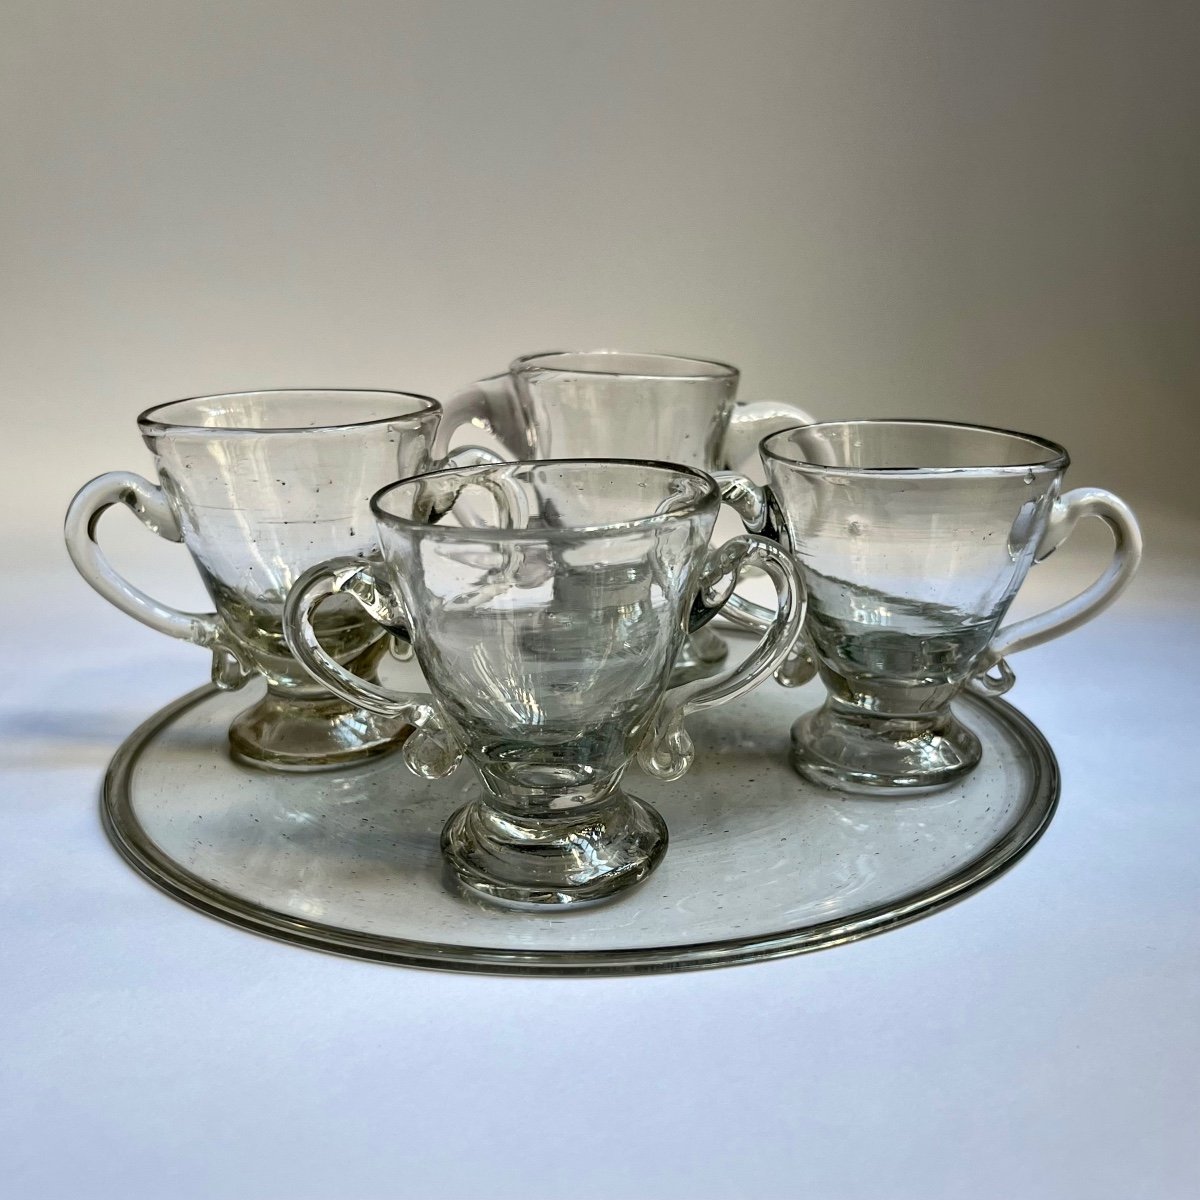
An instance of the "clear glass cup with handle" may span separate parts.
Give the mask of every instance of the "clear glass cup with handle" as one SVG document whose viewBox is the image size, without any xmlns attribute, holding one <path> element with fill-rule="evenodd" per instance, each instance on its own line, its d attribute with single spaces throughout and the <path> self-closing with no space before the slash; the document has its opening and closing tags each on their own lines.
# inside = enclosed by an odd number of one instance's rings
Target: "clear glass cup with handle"
<svg viewBox="0 0 1200 1200">
<path fill-rule="evenodd" d="M 985 695 L 1001 695 L 1015 682 L 1005 657 L 1069 632 L 1110 605 L 1128 584 L 1141 558 L 1141 534 L 1132 512 L 1120 498 L 1094 487 L 1061 492 L 1069 460 L 1065 449 L 1035 436 L 941 421 L 827 421 L 773 434 L 759 448 L 769 482 L 765 489 L 732 472 L 719 475 L 724 497 L 740 511 L 747 528 L 773 538 L 791 551 L 804 581 L 809 605 L 804 637 L 829 694 L 825 704 L 793 726 L 793 764 L 801 774 L 827 786 L 851 791 L 904 793 L 945 786 L 972 770 L 981 756 L 978 740 L 954 715 L 950 702 L 964 686 Z M 1114 554 L 1106 571 L 1078 596 L 1046 612 L 1005 626 L 1002 620 L 1031 566 L 1047 557 L 1087 515 L 1101 518 L 1114 534 Z M 763 626 L 771 612 L 743 604 Z"/>
<path fill-rule="evenodd" d="M 314 568 L 299 581 L 288 599 L 284 628 L 293 652 L 319 682 L 348 703 L 415 726 L 402 755 L 412 771 L 432 779 L 452 772 L 465 752 L 483 784 L 479 794 L 451 817 L 442 835 L 443 852 L 462 885 L 477 894 L 518 905 L 575 905 L 605 899 L 646 877 L 666 851 L 667 832 L 659 813 L 624 789 L 623 777 L 632 759 L 658 778 L 675 779 L 689 767 L 694 750 L 682 723 L 686 713 L 730 701 L 753 687 L 779 665 L 797 636 L 805 609 L 790 556 L 768 540 L 740 534 L 718 548 L 708 546 L 721 500 L 712 477 L 679 465 L 637 461 L 551 460 L 442 470 L 399 482 L 379 492 L 372 501 L 382 547 L 382 563 L 342 560 Z M 778 608 L 764 637 L 746 660 L 727 676 L 667 691 L 671 669 L 684 638 L 720 612 L 742 570 L 763 568 L 777 587 Z M 312 619 L 332 597 L 352 598 L 384 628 L 411 639 L 430 694 L 401 694 L 358 678 L 323 649 Z M 471 525 L 454 524 L 459 504 L 470 505 Z"/>
<path fill-rule="evenodd" d="M 445 456 L 457 431 L 467 424 L 492 436 L 509 460 L 537 460 L 553 458 L 633 458 L 675 462 L 709 472 L 727 466 L 740 470 L 755 454 L 758 441 L 772 431 L 811 421 L 810 415 L 794 405 L 770 401 L 748 402 L 738 400 L 739 369 L 721 362 L 681 355 L 598 350 L 542 352 L 518 357 L 504 373 L 474 383 L 444 400 L 445 413 L 438 435 L 437 454 Z M 716 672 L 727 655 L 726 643 L 708 628 L 685 640 L 673 677 L 675 685 Z"/>
<path fill-rule="evenodd" d="M 213 654 L 213 681 L 232 689 L 259 675 L 267 681 L 267 694 L 234 721 L 228 734 L 234 757 L 259 767 L 298 770 L 340 766 L 389 749 L 406 729 L 404 724 L 332 698 L 301 669 L 284 643 L 282 611 L 289 588 L 308 567 L 334 556 L 377 554 L 378 538 L 368 499 L 384 483 L 428 468 L 441 407 L 419 394 L 361 390 L 275 390 L 200 397 L 161 405 L 142 413 L 137 422 L 157 467 L 157 484 L 127 470 L 107 473 L 85 485 L 70 503 L 65 530 L 68 551 L 84 579 L 115 606 L 159 632 L 207 647 Z M 144 593 L 113 570 L 97 542 L 97 524 L 104 510 L 123 503 L 159 537 L 186 544 L 216 609 L 210 613 L 183 613 Z M 338 660 L 370 675 L 387 647 L 382 629 L 345 598 L 330 603 L 314 620 L 324 644 Z"/>
</svg>

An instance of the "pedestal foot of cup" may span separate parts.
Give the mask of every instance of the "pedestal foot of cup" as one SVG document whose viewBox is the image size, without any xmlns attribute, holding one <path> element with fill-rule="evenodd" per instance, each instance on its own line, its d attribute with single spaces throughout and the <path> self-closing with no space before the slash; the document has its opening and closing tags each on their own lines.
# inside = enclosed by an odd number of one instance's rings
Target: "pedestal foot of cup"
<svg viewBox="0 0 1200 1200">
<path fill-rule="evenodd" d="M 721 670 L 729 652 L 727 643 L 709 628 L 703 627 L 686 637 L 673 667 L 669 682 L 670 688 L 712 676 Z"/>
<path fill-rule="evenodd" d="M 442 852 L 459 883 L 469 891 L 501 904 L 539 909 L 592 904 L 612 897 L 646 878 L 658 864 L 667 848 L 668 834 L 661 816 L 648 804 L 618 791 L 600 809 L 591 809 L 582 817 L 515 820 L 478 798 L 454 813 L 442 831 Z"/>
<path fill-rule="evenodd" d="M 229 727 L 230 752 L 236 760 L 258 768 L 285 771 L 311 771 L 344 767 L 378 756 L 400 745 L 412 728 L 406 723 L 355 708 L 331 697 L 296 697 L 283 692 L 268 691 L 265 697 L 239 715 Z"/>
<path fill-rule="evenodd" d="M 948 786 L 971 772 L 980 762 L 981 748 L 978 738 L 947 709 L 925 718 L 899 718 L 846 710 L 830 703 L 800 719 L 792 726 L 792 765 L 802 776 L 830 789 L 868 795 L 911 795 Z"/>
</svg>

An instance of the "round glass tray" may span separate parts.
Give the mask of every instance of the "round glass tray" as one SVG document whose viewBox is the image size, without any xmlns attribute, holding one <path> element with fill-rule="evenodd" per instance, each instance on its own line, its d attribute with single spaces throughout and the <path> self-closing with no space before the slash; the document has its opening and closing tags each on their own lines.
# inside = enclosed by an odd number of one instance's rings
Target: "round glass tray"
<svg viewBox="0 0 1200 1200">
<path fill-rule="evenodd" d="M 1058 769 L 1048 744 L 1029 720 L 1004 702 L 963 697 L 957 712 L 984 742 L 984 762 L 968 780 L 943 791 L 910 798 L 866 798 L 826 792 L 795 775 L 788 762 L 790 724 L 823 698 L 819 683 L 788 691 L 771 682 L 739 701 L 688 720 L 698 753 L 692 771 L 674 784 L 654 781 L 631 768 L 627 787 L 659 808 L 669 827 L 670 845 L 662 865 L 648 880 L 611 903 L 552 915 L 492 907 L 455 890 L 437 849 L 441 825 L 476 783 L 467 766 L 445 781 L 427 782 L 409 774 L 395 755 L 340 773 L 275 774 L 237 764 L 227 754 L 225 730 L 254 697 L 205 687 L 167 706 L 131 735 L 109 765 L 102 802 L 105 827 L 118 850 L 146 877 L 176 898 L 230 923 L 289 942 L 363 958 L 434 968 L 509 974 L 617 974 L 711 967 L 815 950 L 883 931 L 943 908 L 998 876 L 1032 845 L 1052 817 L 1059 791 Z"/>
</svg>

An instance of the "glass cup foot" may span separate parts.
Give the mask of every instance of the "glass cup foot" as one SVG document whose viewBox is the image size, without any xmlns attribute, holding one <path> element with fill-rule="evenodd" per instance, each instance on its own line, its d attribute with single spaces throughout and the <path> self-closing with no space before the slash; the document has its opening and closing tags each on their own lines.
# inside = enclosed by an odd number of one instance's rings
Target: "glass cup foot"
<svg viewBox="0 0 1200 1200">
<path fill-rule="evenodd" d="M 981 755 L 980 740 L 947 709 L 919 718 L 888 717 L 834 706 L 828 701 L 823 707 L 799 719 L 792 727 L 792 765 L 803 777 L 831 789 L 869 795 L 908 795 L 942 788 L 966 776 L 978 765 Z"/>
<path fill-rule="evenodd" d="M 489 900 L 513 906 L 537 908 L 576 906 L 607 900 L 649 876 L 666 851 L 668 836 L 665 823 L 653 807 L 618 790 L 600 808 L 589 808 L 585 815 L 556 818 L 514 818 L 477 799 L 455 812 L 444 827 L 441 842 L 443 855 L 462 887 Z"/>
<path fill-rule="evenodd" d="M 400 745 L 412 728 L 406 723 L 361 710 L 329 697 L 307 698 L 269 690 L 264 698 L 240 714 L 228 728 L 231 756 L 244 764 L 260 768 L 285 771 L 308 771 L 330 769 L 354 764 L 386 752 Z"/>
<path fill-rule="evenodd" d="M 673 667 L 669 682 L 670 687 L 709 677 L 719 672 L 728 656 L 728 647 L 725 641 L 707 627 L 703 627 L 686 637 Z"/>
</svg>

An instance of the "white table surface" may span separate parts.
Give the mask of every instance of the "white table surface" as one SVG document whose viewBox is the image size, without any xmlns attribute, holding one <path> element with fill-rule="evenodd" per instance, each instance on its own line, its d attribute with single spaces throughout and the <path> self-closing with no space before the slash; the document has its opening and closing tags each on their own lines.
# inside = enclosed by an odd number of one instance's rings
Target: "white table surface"
<svg viewBox="0 0 1200 1200">
<path fill-rule="evenodd" d="M 1058 753 L 1064 780 L 1060 814 L 1029 856 L 990 887 L 949 910 L 874 939 L 797 958 L 676 976 L 572 980 L 475 977 L 368 964 L 283 945 L 223 925 L 173 901 L 138 878 L 108 846 L 97 819 L 97 790 L 108 757 L 145 715 L 205 679 L 205 654 L 139 627 L 85 589 L 61 554 L 24 570 L 7 553 L 3 622 L 3 870 L 0 874 L 0 1196 L 142 1198 L 598 1197 L 1051 1198 L 1172 1200 L 1200 1194 L 1200 802 L 1188 755 L 1200 754 L 1196 528 L 1177 527 L 1120 605 L 1081 632 L 1015 659 L 1018 683 L 1010 698 L 1039 724 Z M 175 586 L 188 569 L 183 558 L 153 558 L 150 582 Z"/>
</svg>

